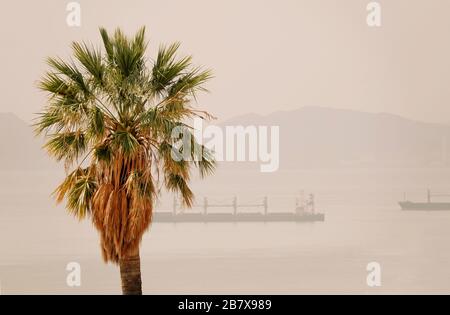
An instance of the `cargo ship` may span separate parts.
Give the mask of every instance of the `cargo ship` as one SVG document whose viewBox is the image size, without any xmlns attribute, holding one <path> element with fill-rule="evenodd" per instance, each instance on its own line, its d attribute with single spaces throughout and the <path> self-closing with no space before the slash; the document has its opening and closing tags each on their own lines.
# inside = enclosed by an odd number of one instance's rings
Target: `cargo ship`
<svg viewBox="0 0 450 315">
<path fill-rule="evenodd" d="M 178 203 L 176 199 L 174 201 L 174 206 L 172 211 L 156 211 L 153 216 L 154 222 L 169 223 L 177 223 L 200 222 L 206 223 L 223 222 L 325 222 L 325 214 L 316 212 L 315 207 L 314 195 L 310 194 L 308 200 L 301 200 L 297 199 L 295 211 L 289 212 L 269 212 L 268 199 L 266 196 L 262 203 L 250 204 L 239 204 L 236 197 L 233 199 L 232 203 L 211 203 L 205 197 L 203 205 L 197 205 L 203 208 L 203 212 L 186 212 L 177 210 Z M 234 211 L 220 213 L 208 211 L 211 208 L 230 208 Z M 242 208 L 262 208 L 264 211 L 252 212 L 237 211 Z"/>
<path fill-rule="evenodd" d="M 414 202 L 406 200 L 398 203 L 403 211 L 450 211 L 450 202 L 433 202 L 431 197 L 442 197 L 446 196 L 446 197 L 450 196 L 449 194 L 432 194 L 430 190 L 427 190 L 427 202 Z"/>
</svg>

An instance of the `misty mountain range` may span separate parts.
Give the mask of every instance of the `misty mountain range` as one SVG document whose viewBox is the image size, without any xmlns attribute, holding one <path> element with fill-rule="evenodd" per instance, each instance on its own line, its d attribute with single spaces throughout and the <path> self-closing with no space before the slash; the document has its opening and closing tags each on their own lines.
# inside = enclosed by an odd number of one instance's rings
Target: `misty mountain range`
<svg viewBox="0 0 450 315">
<path fill-rule="evenodd" d="M 419 122 L 406 119 L 395 115 L 383 113 L 375 114 L 355 111 L 315 107 L 305 107 L 292 111 L 279 111 L 266 116 L 251 114 L 231 119 L 224 124 L 229 125 L 280 125 L 280 165 L 282 169 L 333 167 L 432 167 L 448 165 L 448 157 L 447 153 L 450 142 L 450 125 Z"/>
<path fill-rule="evenodd" d="M 235 117 L 220 125 L 240 125 L 244 126 L 255 125 L 280 126 L 280 169 L 344 167 L 437 167 L 448 166 L 447 148 L 450 137 L 450 125 L 419 122 L 384 113 L 377 114 L 316 107 L 305 107 L 292 111 L 279 111 L 266 116 L 251 114 Z M 54 168 L 55 164 L 41 148 L 43 139 L 35 138 L 31 126 L 11 113 L 0 113 L 0 170 L 19 169 L 29 170 Z M 237 163 L 230 163 L 229 167 L 235 167 Z"/>
<path fill-rule="evenodd" d="M 46 152 L 41 149 L 44 140 L 35 137 L 33 130 L 30 123 L 27 123 L 20 119 L 12 113 L 0 113 L 0 170 L 16 170 L 20 169 L 27 170 L 34 170 L 54 168 L 55 164 L 48 156 Z"/>
</svg>

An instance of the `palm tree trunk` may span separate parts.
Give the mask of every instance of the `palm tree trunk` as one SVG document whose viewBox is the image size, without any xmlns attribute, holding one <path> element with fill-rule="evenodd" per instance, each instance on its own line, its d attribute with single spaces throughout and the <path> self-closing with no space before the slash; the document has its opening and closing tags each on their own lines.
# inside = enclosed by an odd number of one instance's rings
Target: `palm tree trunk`
<svg viewBox="0 0 450 315">
<path fill-rule="evenodd" d="M 140 264 L 140 260 L 139 249 L 137 249 L 136 253 L 123 258 L 119 261 L 121 277 L 123 295 L 142 295 L 142 286 Z"/>
</svg>

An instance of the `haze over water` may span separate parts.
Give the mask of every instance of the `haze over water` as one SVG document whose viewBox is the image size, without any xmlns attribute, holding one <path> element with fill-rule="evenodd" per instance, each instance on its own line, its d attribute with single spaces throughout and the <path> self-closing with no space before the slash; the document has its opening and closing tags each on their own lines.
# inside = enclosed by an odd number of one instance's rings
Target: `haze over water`
<svg viewBox="0 0 450 315">
<path fill-rule="evenodd" d="M 213 200 L 226 200 L 236 194 L 240 200 L 256 200 L 268 193 L 270 211 L 293 211 L 295 203 L 295 196 L 300 189 L 316 194 L 317 211 L 326 212 L 326 221 L 322 223 L 282 223 L 154 224 L 144 240 L 142 249 L 144 293 L 315 293 L 446 293 L 450 291 L 449 251 L 450 231 L 449 227 L 450 212 L 402 212 L 397 203 L 407 190 L 409 199 L 425 201 L 428 186 L 436 192 L 450 191 L 450 171 L 443 169 L 359 169 L 282 172 L 270 175 L 239 171 L 239 181 L 235 172 L 221 172 L 216 176 L 194 186 L 199 196 L 207 195 Z M 88 222 L 78 223 L 69 216 L 62 207 L 55 208 L 48 196 L 49 188 L 57 182 L 48 178 L 46 173 L 3 173 L 0 230 L 0 277 L 3 294 L 14 293 L 120 293 L 119 277 L 115 266 L 105 267 L 101 260 L 97 235 Z M 382 267 L 382 288 L 370 289 L 366 283 L 366 265 L 371 262 L 379 262 Z M 82 268 L 82 288 L 69 288 L 66 284 L 66 265 L 72 261 L 80 263 Z M 171 197 L 161 200 L 159 209 L 171 210 Z M 20 185 L 22 198 L 11 192 L 15 185 Z"/>
</svg>

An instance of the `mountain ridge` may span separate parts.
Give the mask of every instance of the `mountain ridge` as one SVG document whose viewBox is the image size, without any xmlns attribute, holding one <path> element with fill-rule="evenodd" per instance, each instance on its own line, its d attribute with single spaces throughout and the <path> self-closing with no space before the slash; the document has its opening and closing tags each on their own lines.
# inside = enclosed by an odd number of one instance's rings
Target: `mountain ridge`
<svg viewBox="0 0 450 315">
<path fill-rule="evenodd" d="M 280 154 L 281 168 L 350 167 L 415 167 L 448 166 L 449 162 L 447 150 L 450 146 L 450 124 L 432 123 L 413 120 L 398 115 L 387 113 L 371 113 L 352 110 L 307 106 L 295 110 L 287 111 L 279 111 L 266 115 L 252 116 L 250 121 L 246 115 L 233 117 L 224 122 L 220 126 L 235 125 L 249 126 L 253 125 L 280 126 Z"/>
<path fill-rule="evenodd" d="M 443 167 L 449 166 L 450 124 L 433 123 L 417 121 L 388 113 L 370 113 L 352 110 L 307 106 L 291 111 L 277 111 L 267 115 L 251 113 L 238 116 L 217 124 L 218 126 L 237 125 L 248 126 L 253 125 L 280 126 L 280 169 L 290 169 L 344 167 Z M 0 169 L 43 169 L 54 168 L 55 164 L 42 149 L 42 140 L 34 136 L 32 127 L 12 113 L 0 113 L 0 141 L 1 145 Z M 227 163 L 229 167 L 248 167 L 250 163 Z"/>
</svg>

